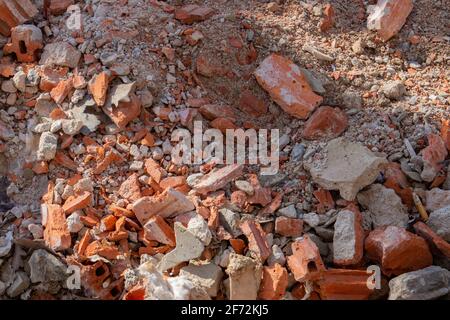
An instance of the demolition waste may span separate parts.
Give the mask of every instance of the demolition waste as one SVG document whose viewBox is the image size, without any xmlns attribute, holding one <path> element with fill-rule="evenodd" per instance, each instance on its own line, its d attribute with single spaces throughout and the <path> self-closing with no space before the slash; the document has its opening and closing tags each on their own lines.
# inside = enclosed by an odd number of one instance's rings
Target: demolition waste
<svg viewBox="0 0 450 320">
<path fill-rule="evenodd" d="M 450 299 L 450 128 L 448 2 L 444 0 L 280 0 L 276 1 L 176 0 L 0 0 L 0 257 L 0 299 L 113 299 L 120 300 L 171 299 L 223 300 Z M 193 132 L 195 123 L 225 134 L 228 129 L 279 132 L 276 173 L 262 174 L 262 163 L 224 163 L 203 156 L 203 163 L 175 163 L 172 152 L 177 145 L 171 134 L 180 128 Z"/>
</svg>

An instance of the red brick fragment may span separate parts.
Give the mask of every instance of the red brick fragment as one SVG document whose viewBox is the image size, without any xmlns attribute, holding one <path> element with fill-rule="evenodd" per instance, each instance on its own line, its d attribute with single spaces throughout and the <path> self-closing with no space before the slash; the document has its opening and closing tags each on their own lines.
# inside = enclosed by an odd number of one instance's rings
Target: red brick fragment
<svg viewBox="0 0 450 320">
<path fill-rule="evenodd" d="M 381 264 L 382 272 L 388 276 L 397 275 L 407 272 L 418 270 L 432 265 L 432 256 L 425 240 L 418 236 L 409 232 L 402 228 L 394 226 L 388 226 L 373 230 L 366 239 L 365 244 L 365 248 L 368 258 Z"/>
<path fill-rule="evenodd" d="M 72 212 L 83 209 L 87 207 L 91 204 L 91 193 L 87 191 L 84 191 L 81 195 L 77 196 L 72 196 L 67 199 L 62 208 L 66 214 L 74 213 Z"/>
<path fill-rule="evenodd" d="M 281 216 L 276 218 L 275 223 L 275 232 L 283 236 L 292 237 L 300 237 L 303 231 L 303 220 L 299 219 L 284 217 L 285 216 Z"/>
<path fill-rule="evenodd" d="M 269 93 L 272 98 L 284 111 L 293 116 L 302 119 L 308 118 L 311 112 L 319 106 L 323 98 L 315 94 L 298 66 L 288 59 L 276 54 L 272 54 L 263 61 L 255 72 L 256 79 L 261 86 Z"/>
<path fill-rule="evenodd" d="M 167 223 L 163 218 L 157 215 L 149 219 L 144 226 L 145 233 L 145 237 L 149 240 L 153 240 L 165 244 L 172 246 L 175 246 L 175 235 L 173 230 Z"/>
<path fill-rule="evenodd" d="M 416 233 L 427 241 L 433 253 L 440 254 L 450 258 L 450 244 L 445 240 L 434 232 L 429 226 L 420 221 L 414 224 L 414 229 Z"/>
<path fill-rule="evenodd" d="M 321 273 L 326 270 L 316 244 L 312 241 L 308 235 L 305 235 L 301 238 L 296 240 L 292 245 L 292 255 L 287 257 L 287 261 L 288 265 L 292 272 L 296 281 L 302 282 L 306 280 L 313 280 L 319 278 Z"/>
<path fill-rule="evenodd" d="M 52 204 L 44 204 L 43 207 L 42 217 L 45 228 L 44 233 L 44 239 L 46 244 L 53 250 L 58 251 L 62 251 L 70 248 L 71 244 L 71 238 L 70 233 L 67 226 L 66 217 L 62 207 L 61 206 Z"/>
<path fill-rule="evenodd" d="M 191 5 L 187 5 L 175 10 L 175 19 L 179 20 L 186 24 L 191 24 L 195 22 L 200 22 L 205 20 L 209 18 L 214 14 L 214 10 L 205 6 Z"/>
<path fill-rule="evenodd" d="M 303 137 L 309 140 L 326 139 L 330 139 L 335 138 L 342 134 L 346 129 L 348 125 L 348 120 L 346 115 L 344 111 L 339 108 L 334 108 L 327 106 L 322 106 L 316 110 L 306 123 L 303 132 Z"/>
<path fill-rule="evenodd" d="M 280 300 L 284 295 L 286 291 L 288 284 L 288 274 L 286 269 L 278 263 L 271 267 L 265 266 L 264 265 L 263 270 L 262 281 L 260 287 L 258 297 L 263 300 Z"/>
<path fill-rule="evenodd" d="M 333 269 L 323 271 L 321 278 L 316 282 L 318 287 L 317 290 L 322 300 L 368 300 L 370 295 L 374 291 L 368 288 L 367 283 L 370 275 L 364 270 L 355 270 Z"/>
<path fill-rule="evenodd" d="M 253 220 L 247 220 L 242 223 L 240 227 L 242 231 L 248 239 L 249 243 L 249 250 L 253 253 L 263 262 L 270 256 L 271 252 L 267 242 L 266 235 L 259 223 Z"/>
</svg>

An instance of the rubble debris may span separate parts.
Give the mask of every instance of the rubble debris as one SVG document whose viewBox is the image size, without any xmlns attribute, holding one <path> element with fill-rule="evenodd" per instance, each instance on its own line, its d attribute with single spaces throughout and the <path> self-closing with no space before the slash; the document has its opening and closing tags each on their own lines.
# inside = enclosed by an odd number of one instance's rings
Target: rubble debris
<svg viewBox="0 0 450 320">
<path fill-rule="evenodd" d="M 38 14 L 38 10 L 34 4 L 29 0 L 0 0 L 0 33 L 5 36 L 9 36 L 12 28 L 22 24 L 30 20 Z"/>
<path fill-rule="evenodd" d="M 39 64 L 43 65 L 68 67 L 73 68 L 77 67 L 78 64 L 81 57 L 81 52 L 80 52 L 67 42 L 57 42 L 45 45 Z"/>
<path fill-rule="evenodd" d="M 312 111 L 319 106 L 323 98 L 315 94 L 312 90 L 298 66 L 288 59 L 276 54 L 272 54 L 263 61 L 255 72 L 255 76 L 259 84 L 269 93 L 271 97 L 284 111 L 293 116 L 302 119 L 307 119 Z M 294 80 L 290 80 L 293 76 Z"/>
<path fill-rule="evenodd" d="M 372 260 L 381 264 L 382 271 L 386 276 L 396 275 L 424 268 L 432 264 L 432 256 L 426 242 L 423 238 L 409 232 L 402 228 L 395 226 L 388 226 L 375 229 L 368 236 L 365 241 L 365 248 L 367 256 Z"/>
<path fill-rule="evenodd" d="M 230 261 L 226 270 L 229 277 L 228 289 L 229 293 L 228 296 L 230 300 L 256 300 L 260 286 L 262 274 L 262 268 L 260 263 L 248 257 L 233 253 L 230 253 Z"/>
<path fill-rule="evenodd" d="M 171 251 L 164 256 L 160 262 L 157 267 L 161 272 L 174 267 L 180 263 L 186 261 L 197 258 L 201 255 L 204 249 L 204 246 L 200 239 L 199 239 L 180 223 L 176 222 L 174 225 L 176 241 L 176 245 L 175 249 Z"/>
<path fill-rule="evenodd" d="M 449 285 L 449 271 L 437 266 L 430 266 L 426 268 L 402 274 L 390 280 L 389 283 L 390 291 L 389 296 L 389 300 L 432 300 L 448 294 L 449 290 L 448 283 Z"/>
<path fill-rule="evenodd" d="M 387 188 L 380 184 L 373 184 L 365 191 L 360 192 L 357 196 L 357 199 L 360 204 L 369 211 L 374 228 L 385 226 L 394 225 L 394 226 L 406 228 L 409 218 L 407 208 L 402 202 L 400 197 L 396 194 L 394 190 Z"/>
<path fill-rule="evenodd" d="M 308 120 L 305 125 L 303 133 L 303 137 L 308 140 L 327 139 L 331 139 L 336 138 L 346 130 L 348 123 L 347 117 L 341 109 L 337 108 L 332 108 L 328 106 L 324 106 L 319 108 L 318 108 Z"/>
<path fill-rule="evenodd" d="M 191 5 L 187 5 L 175 10 L 175 19 L 179 20 L 186 24 L 191 24 L 195 22 L 199 22 L 205 20 L 209 18 L 214 14 L 214 10 L 210 8 L 205 6 Z"/>
<path fill-rule="evenodd" d="M 326 158 L 323 164 L 314 163 L 311 165 L 305 164 L 311 175 L 314 181 L 327 190 L 339 190 L 342 197 L 346 200 L 350 201 L 354 200 L 358 191 L 375 181 L 380 171 L 380 166 L 387 162 L 384 157 L 379 157 L 363 146 L 357 143 L 353 143 L 343 138 L 338 138 L 328 142 L 326 149 Z"/>
<path fill-rule="evenodd" d="M 430 228 L 446 241 L 450 241 L 450 206 L 447 206 L 432 212 L 431 213 L 429 219 L 427 223 Z"/>
<path fill-rule="evenodd" d="M 195 209 L 194 204 L 182 193 L 171 188 L 167 188 L 164 192 L 156 196 L 147 196 L 137 200 L 132 205 L 132 209 L 139 221 L 143 226 L 153 215 L 158 215 L 165 218 L 188 212 Z"/>
<path fill-rule="evenodd" d="M 264 300 L 280 300 L 285 294 L 288 284 L 288 274 L 286 269 L 279 264 L 275 264 L 274 266 L 270 267 L 264 266 L 263 268 L 261 285 L 260 286 L 260 290 L 258 294 L 258 298 Z"/>
<path fill-rule="evenodd" d="M 419 221 L 413 225 L 415 232 L 426 240 L 430 248 L 434 254 L 440 254 L 450 258 L 450 244 L 438 235 L 428 226 L 424 222 Z"/>
<path fill-rule="evenodd" d="M 243 171 L 243 166 L 236 164 L 234 165 L 229 165 L 217 170 L 211 172 L 201 178 L 198 183 L 195 184 L 193 189 L 200 194 L 206 194 L 217 190 L 223 188 L 227 184 L 233 180 L 238 178 L 242 175 Z"/>
<path fill-rule="evenodd" d="M 373 291 L 367 285 L 368 277 L 368 273 L 364 270 L 331 269 L 330 269 L 323 272 L 321 277 L 317 282 L 318 292 L 322 300 L 368 300 Z"/>
<path fill-rule="evenodd" d="M 36 56 L 39 50 L 43 48 L 43 36 L 41 30 L 37 27 L 33 25 L 20 25 L 11 29 L 11 42 L 5 45 L 3 49 L 4 54 L 9 54 L 14 53 L 16 56 L 18 61 L 23 62 L 32 62 L 36 60 Z"/>
<path fill-rule="evenodd" d="M 180 272 L 180 276 L 185 277 L 198 285 L 204 288 L 210 297 L 216 297 L 218 293 L 220 285 L 223 275 L 222 269 L 216 265 L 212 263 L 198 264 L 194 264 L 190 263 L 188 266 L 181 268 Z"/>
<path fill-rule="evenodd" d="M 347 210 L 343 210 L 338 213 L 334 227 L 333 250 L 333 260 L 336 265 L 346 266 L 349 265 L 358 265 L 363 257 L 364 245 L 364 231 L 362 227 L 362 215 L 358 212 Z"/>
<path fill-rule="evenodd" d="M 384 41 L 388 40 L 398 33 L 405 23 L 407 18 L 413 9 L 413 4 L 411 0 L 401 0 L 397 1 L 393 0 L 378 0 L 377 5 L 369 5 L 367 9 L 369 16 L 367 19 L 367 28 L 370 30 L 376 30 L 380 38 Z"/>
<path fill-rule="evenodd" d="M 325 267 L 319 252 L 319 250 L 316 245 L 307 234 L 292 243 L 292 255 L 287 257 L 287 261 L 288 265 L 294 276 L 295 280 L 301 282 L 307 280 L 312 280 L 317 279 L 320 275 L 325 269 Z"/>
</svg>

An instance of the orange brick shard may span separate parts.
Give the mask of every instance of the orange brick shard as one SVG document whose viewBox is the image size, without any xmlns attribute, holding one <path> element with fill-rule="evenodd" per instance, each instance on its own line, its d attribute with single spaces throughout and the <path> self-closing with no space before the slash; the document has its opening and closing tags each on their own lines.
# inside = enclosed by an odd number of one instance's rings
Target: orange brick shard
<svg viewBox="0 0 450 320">
<path fill-rule="evenodd" d="M 42 208 L 43 224 L 45 226 L 44 235 L 44 240 L 47 245 L 52 249 L 56 251 L 62 251 L 70 248 L 71 244 L 71 238 L 70 233 L 67 226 L 66 217 L 64 212 L 61 206 L 52 204 L 44 204 Z"/>
<path fill-rule="evenodd" d="M 132 209 L 140 223 L 143 225 L 153 216 L 158 215 L 164 218 L 184 213 L 195 210 L 195 207 L 191 200 L 181 193 L 171 188 L 168 188 L 162 193 L 156 196 L 148 197 L 150 196 L 144 197 L 136 201 L 132 205 Z"/>
<path fill-rule="evenodd" d="M 288 283 L 288 274 L 286 269 L 278 263 L 271 267 L 265 266 L 264 265 L 263 270 L 262 281 L 260 287 L 259 293 L 258 295 L 260 299 L 265 300 L 278 300 L 282 298 L 285 294 Z"/>
<path fill-rule="evenodd" d="M 414 229 L 416 233 L 427 241 L 429 245 L 433 252 L 439 255 L 443 255 L 448 258 L 450 258 L 450 244 L 441 237 L 434 232 L 430 227 L 424 223 L 419 221 L 414 225 Z"/>
<path fill-rule="evenodd" d="M 306 123 L 302 134 L 305 139 L 309 140 L 326 139 L 330 139 L 335 138 L 342 134 L 346 129 L 348 125 L 348 120 L 346 115 L 344 111 L 339 108 L 334 108 L 327 106 L 323 106 L 318 108 L 308 120 Z"/>
<path fill-rule="evenodd" d="M 374 290 L 369 289 L 367 283 L 370 275 L 364 270 L 355 270 L 331 269 L 323 272 L 321 278 L 316 283 L 318 287 L 317 291 L 318 291 L 322 300 L 367 300 L 373 291 Z"/>
<path fill-rule="evenodd" d="M 16 55 L 18 62 L 32 62 L 36 60 L 38 51 L 43 48 L 43 38 L 41 30 L 37 27 L 33 25 L 20 25 L 11 29 L 11 42 L 5 45 L 3 49 L 5 54 L 9 54 L 13 53 Z"/>
<path fill-rule="evenodd" d="M 24 23 L 32 19 L 36 15 L 39 13 L 36 7 L 31 1 L 27 0 L 0 0 L 0 33 L 6 36 L 10 36 L 10 29 L 16 26 Z"/>
<path fill-rule="evenodd" d="M 292 245 L 292 255 L 287 257 L 288 265 L 293 274 L 296 281 L 303 282 L 307 280 L 314 280 L 319 278 L 321 273 L 326 270 L 323 262 L 318 248 L 308 235 L 304 235 L 303 237 L 295 241 Z"/>
<path fill-rule="evenodd" d="M 248 239 L 249 243 L 249 250 L 255 255 L 263 262 L 270 256 L 271 252 L 266 239 L 266 235 L 259 223 L 252 220 L 247 220 L 242 223 L 241 228 L 242 231 Z"/>
<path fill-rule="evenodd" d="M 367 256 L 370 260 L 375 261 L 381 264 L 381 268 L 383 273 L 388 276 L 397 275 L 404 273 L 421 269 L 430 266 L 434 262 L 428 246 L 424 239 L 402 228 L 394 226 L 388 226 L 373 230 L 366 239 L 365 244 L 365 248 Z"/>
<path fill-rule="evenodd" d="M 64 204 L 62 208 L 66 214 L 69 214 L 77 210 L 79 210 L 83 209 L 87 207 L 91 204 L 91 193 L 87 191 L 86 191 L 81 194 L 82 195 L 69 197 Z"/>
<path fill-rule="evenodd" d="M 293 116 L 302 119 L 307 119 L 312 111 L 318 107 L 323 100 L 323 98 L 313 92 L 305 77 L 298 66 L 288 59 L 276 54 L 272 54 L 263 61 L 255 72 L 256 79 L 261 86 L 269 93 L 272 98 L 284 111 Z"/>
<path fill-rule="evenodd" d="M 165 244 L 172 246 L 175 246 L 175 235 L 174 231 L 161 216 L 157 215 L 149 219 L 144 226 L 145 236 L 148 240 L 153 240 Z"/>
<path fill-rule="evenodd" d="M 292 237 L 300 237 L 303 231 L 303 220 L 299 219 L 291 218 L 281 216 L 276 218 L 275 223 L 275 232 L 283 236 Z"/>
</svg>

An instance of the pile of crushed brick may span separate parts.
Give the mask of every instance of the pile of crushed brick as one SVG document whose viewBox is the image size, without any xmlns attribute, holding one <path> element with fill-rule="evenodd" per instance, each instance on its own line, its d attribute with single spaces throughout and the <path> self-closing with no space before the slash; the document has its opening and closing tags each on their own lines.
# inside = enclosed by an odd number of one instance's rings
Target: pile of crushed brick
<svg viewBox="0 0 450 320">
<path fill-rule="evenodd" d="M 265 1 L 50 0 L 0 0 L 0 171 L 0 299 L 283 299 L 287 300 L 330 299 L 421 299 L 450 298 L 450 118 L 448 72 L 449 37 L 443 36 L 448 17 L 443 1 L 413 0 Z M 264 176 L 259 165 L 234 164 L 220 165 L 207 159 L 203 164 L 174 164 L 172 132 L 180 127 L 193 131 L 194 121 L 201 121 L 205 129 L 280 129 L 279 172 Z M 379 276 L 379 286 L 368 281 L 371 275 Z"/>
</svg>

